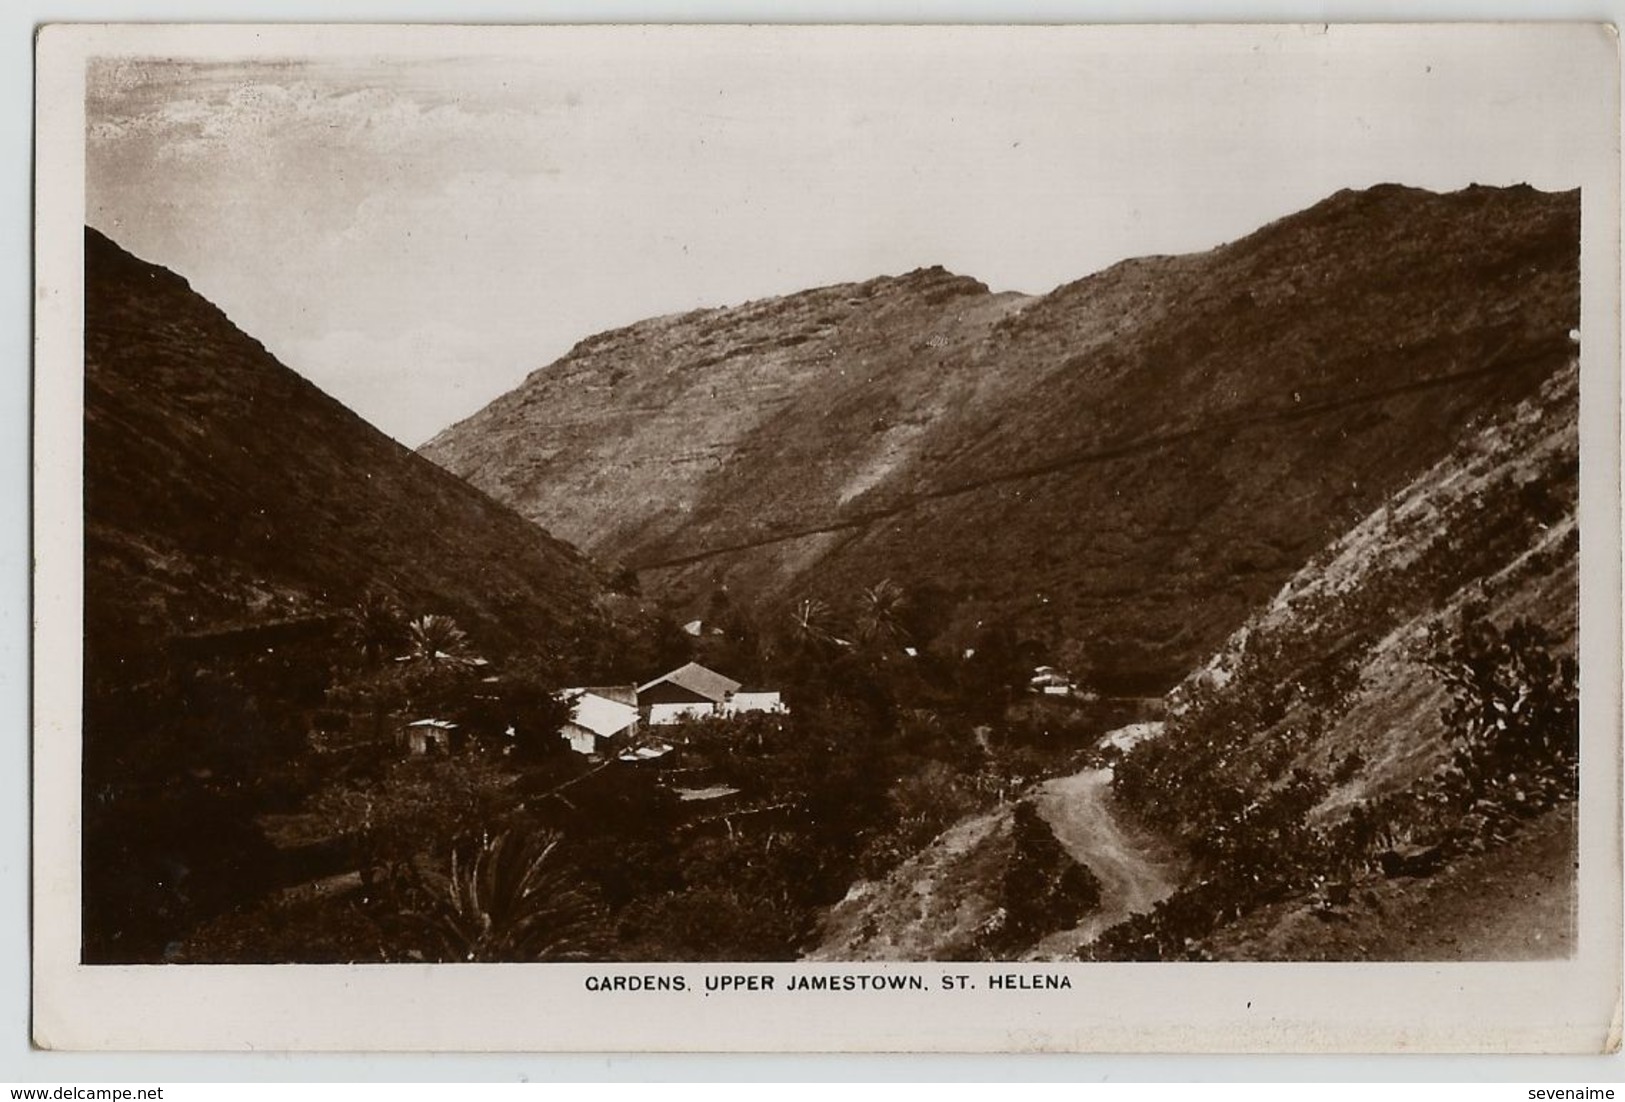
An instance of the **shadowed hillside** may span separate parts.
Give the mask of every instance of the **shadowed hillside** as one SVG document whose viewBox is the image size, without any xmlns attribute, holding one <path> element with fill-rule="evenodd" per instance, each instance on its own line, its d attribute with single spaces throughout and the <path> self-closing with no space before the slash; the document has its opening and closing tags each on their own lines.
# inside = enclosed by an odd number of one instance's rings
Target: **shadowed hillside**
<svg viewBox="0 0 1625 1102">
<path fill-rule="evenodd" d="M 375 768 L 393 752 L 394 724 L 457 701 L 439 686 L 479 681 L 460 697 L 491 712 L 490 728 L 526 722 L 494 669 L 565 672 L 616 645 L 597 576 L 580 553 L 383 435 L 280 363 L 173 273 L 134 258 L 97 232 L 87 230 L 85 302 L 85 687 L 83 727 L 83 947 L 87 963 L 172 960 L 180 939 L 197 922 L 302 879 L 345 870 L 355 829 L 331 825 L 314 844 L 277 845 L 262 815 L 295 811 L 316 792 L 353 774 L 360 754 Z M 351 749 L 334 754 L 318 733 Z M 416 808 L 413 821 L 433 821 L 429 810 Z"/>
<path fill-rule="evenodd" d="M 481 646 L 499 651 L 567 648 L 596 619 L 600 580 L 580 553 L 393 441 L 283 365 L 175 274 L 131 256 L 94 230 L 86 230 L 85 472 L 87 658 L 92 680 L 133 660 L 177 636 L 299 618 L 343 609 L 373 587 L 390 593 L 408 608 L 455 615 Z"/>
<path fill-rule="evenodd" d="M 699 610 L 720 585 L 762 609 L 812 594 L 838 605 L 884 576 L 940 593 L 961 639 L 978 623 L 1009 622 L 1026 638 L 1088 646 L 1097 682 L 1114 691 L 1166 688 L 1229 633 L 1315 551 L 1440 457 L 1464 425 L 1530 395 L 1568 356 L 1567 333 L 1578 320 L 1578 195 L 1477 187 L 1446 195 L 1385 186 L 1340 194 L 1209 253 L 1131 260 L 1038 298 L 999 293 L 937 269 L 646 322 L 594 337 L 424 447 L 426 455 L 595 554 L 640 568 L 644 587 Z"/>
</svg>

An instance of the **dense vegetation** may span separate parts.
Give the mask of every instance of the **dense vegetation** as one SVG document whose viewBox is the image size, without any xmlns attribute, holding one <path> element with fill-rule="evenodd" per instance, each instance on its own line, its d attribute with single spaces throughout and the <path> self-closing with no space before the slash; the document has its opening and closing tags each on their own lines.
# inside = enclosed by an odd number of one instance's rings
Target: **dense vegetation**
<svg viewBox="0 0 1625 1102">
<path fill-rule="evenodd" d="M 1167 825 L 1177 821 L 1202 870 L 1197 880 L 1148 912 L 1117 926 L 1082 952 L 1087 959 L 1205 959 L 1200 941 L 1217 927 L 1268 903 L 1299 893 L 1318 892 L 1326 904 L 1347 899 L 1351 882 L 1376 871 L 1388 875 L 1431 871 L 1453 857 L 1503 843 L 1524 821 L 1577 796 L 1578 698 L 1575 662 L 1555 654 L 1554 639 L 1542 629 L 1521 619 L 1500 630 L 1475 609 L 1449 628 L 1436 627 L 1428 660 L 1450 691 L 1444 718 L 1451 735 L 1452 756 L 1430 775 L 1380 799 L 1356 804 L 1342 819 L 1317 822 L 1311 814 L 1332 783 L 1327 774 L 1298 768 L 1254 797 L 1229 786 L 1218 786 L 1210 795 L 1184 802 L 1184 819 L 1170 820 L 1167 804 L 1150 803 L 1154 815 Z M 1134 766 L 1124 791 L 1145 795 L 1156 785 Z"/>
<path fill-rule="evenodd" d="M 916 597 L 884 582 L 858 595 L 847 617 L 808 607 L 763 630 L 691 641 L 717 655 L 725 651 L 787 692 L 791 713 L 692 721 L 651 732 L 679 749 L 659 765 L 580 757 L 556 735 L 568 709 L 555 693 L 564 675 L 539 659 L 491 661 L 451 617 L 411 614 L 377 591 L 343 611 L 329 637 L 261 654 L 175 660 L 169 678 L 130 689 L 96 723 L 126 737 L 92 742 L 88 763 L 86 958 L 97 961 L 344 961 L 794 959 L 811 935 L 817 917 L 859 878 L 880 876 L 963 815 L 1009 797 L 1044 775 L 1071 768 L 1115 713 L 1112 706 L 1032 698 L 995 719 L 985 701 L 1026 697 L 1024 672 L 1011 656 L 979 662 L 921 647 L 906 655 Z M 1088 904 L 1093 888 L 1028 808 L 1004 896 L 1008 921 L 975 950 L 995 953 Z M 398 738 L 403 722 L 421 716 L 456 724 L 448 750 L 409 756 Z M 1008 633 L 998 631 L 987 653 L 998 658 Z"/>
</svg>

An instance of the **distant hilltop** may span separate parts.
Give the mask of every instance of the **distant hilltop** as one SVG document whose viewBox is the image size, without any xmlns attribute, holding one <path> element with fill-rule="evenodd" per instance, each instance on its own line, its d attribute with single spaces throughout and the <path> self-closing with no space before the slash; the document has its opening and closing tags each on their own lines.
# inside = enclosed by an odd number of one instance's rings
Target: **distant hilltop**
<svg viewBox="0 0 1625 1102">
<path fill-rule="evenodd" d="M 1026 634 L 1094 648 L 1093 666 L 1119 691 L 1157 691 L 1171 684 L 1333 536 L 1439 458 L 1467 423 L 1531 395 L 1568 357 L 1567 333 L 1578 324 L 1579 194 L 1475 186 L 1449 195 L 1385 185 L 1342 193 L 1208 253 L 1129 260 L 1038 297 L 999 293 L 941 267 L 647 321 L 593 337 L 423 447 L 423 454 L 589 552 L 637 572 L 645 589 L 696 615 L 718 588 L 762 610 L 811 595 L 836 603 L 883 577 L 932 592 L 947 611 L 947 631 L 969 638 L 980 624 L 1005 619 Z"/>
</svg>

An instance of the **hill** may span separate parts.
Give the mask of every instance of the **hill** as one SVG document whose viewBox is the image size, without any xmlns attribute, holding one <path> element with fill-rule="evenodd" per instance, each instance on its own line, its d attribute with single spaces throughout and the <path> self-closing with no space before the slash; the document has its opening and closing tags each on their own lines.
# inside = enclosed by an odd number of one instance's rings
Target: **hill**
<svg viewBox="0 0 1625 1102">
<path fill-rule="evenodd" d="M 443 706 L 435 684 L 484 677 L 459 661 L 458 630 L 491 668 L 561 675 L 617 644 L 595 568 L 580 553 L 388 438 L 280 363 L 173 273 L 135 258 L 88 228 L 85 240 L 84 474 L 83 951 L 86 962 L 151 963 L 168 957 L 195 923 L 324 872 L 348 857 L 341 840 L 290 848 L 276 843 L 263 815 L 295 811 L 358 768 L 377 770 L 393 754 L 393 723 Z M 409 645 L 394 606 L 425 627 L 432 659 L 451 659 L 431 674 L 391 661 Z M 362 608 L 370 609 L 370 652 L 361 651 Z"/>
<path fill-rule="evenodd" d="M 87 670 L 91 678 L 129 679 L 127 665 L 184 637 L 227 636 L 234 629 L 301 620 L 341 611 L 371 590 L 386 591 L 410 611 L 450 614 L 489 652 L 567 650 L 571 640 L 590 634 L 600 618 L 601 579 L 583 554 L 390 439 L 278 361 L 172 272 L 133 257 L 95 230 L 87 229 L 85 249 L 85 505 Z"/>
<path fill-rule="evenodd" d="M 1167 689 L 1332 538 L 1438 459 L 1465 426 L 1530 395 L 1564 362 L 1578 314 L 1578 195 L 1476 187 L 1444 196 L 1391 185 L 1340 194 L 1209 253 L 1130 260 L 1039 297 L 991 293 L 982 283 L 935 269 L 648 321 L 587 339 L 513 391 L 424 445 L 424 454 L 589 551 L 638 569 L 644 587 L 699 612 L 720 588 L 762 611 L 815 595 L 838 607 L 884 576 L 936 595 L 951 638 L 970 639 L 977 625 L 1003 622 L 1054 650 L 1084 647 L 1098 683 L 1120 692 Z"/>
<path fill-rule="evenodd" d="M 1575 943 L 1576 616 L 1578 608 L 1578 368 L 1571 360 L 1526 401 L 1462 435 L 1442 458 L 1323 549 L 1171 694 L 1164 729 L 1120 754 L 1103 746 L 1103 761 L 1072 778 L 1045 782 L 1031 792 L 1058 839 L 1108 886 L 1097 911 L 1078 924 L 1069 916 L 1028 950 L 1031 956 L 1092 959 L 1395 960 L 1517 959 L 1566 955 Z M 965 944 L 965 930 L 995 911 L 1003 887 L 982 843 L 1009 808 L 961 821 L 879 883 L 858 885 L 827 916 L 812 955 L 932 959 Z"/>
</svg>

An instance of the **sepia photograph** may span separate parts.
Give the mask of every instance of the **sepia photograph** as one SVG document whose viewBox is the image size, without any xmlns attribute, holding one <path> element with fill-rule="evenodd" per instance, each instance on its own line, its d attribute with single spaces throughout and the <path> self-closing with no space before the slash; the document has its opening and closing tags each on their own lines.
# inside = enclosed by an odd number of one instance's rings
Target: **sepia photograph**
<svg viewBox="0 0 1625 1102">
<path fill-rule="evenodd" d="M 365 964 L 493 976 L 469 965 L 569 965 L 569 999 L 740 1000 L 827 991 L 820 1008 L 963 991 L 993 1048 L 1012 1043 L 991 998 L 1064 999 L 1195 963 L 1219 981 L 1243 964 L 1427 965 L 1408 973 L 1455 989 L 1448 967 L 1521 963 L 1518 988 L 1577 1005 L 1529 1033 L 1487 1025 L 1485 1044 L 1617 1047 L 1619 917 L 1617 52 L 1605 31 L 1574 25 L 1430 28 L 50 28 L 41 42 L 73 109 L 42 108 L 42 162 L 63 180 L 36 237 L 65 336 L 39 365 L 38 477 L 71 484 L 36 498 L 42 540 L 66 539 L 37 602 L 43 697 L 36 782 L 65 793 L 36 823 L 68 861 L 35 881 L 71 973 L 128 976 L 344 975 Z M 1092 1048 L 1064 1029 L 1021 1044 Z"/>
</svg>

